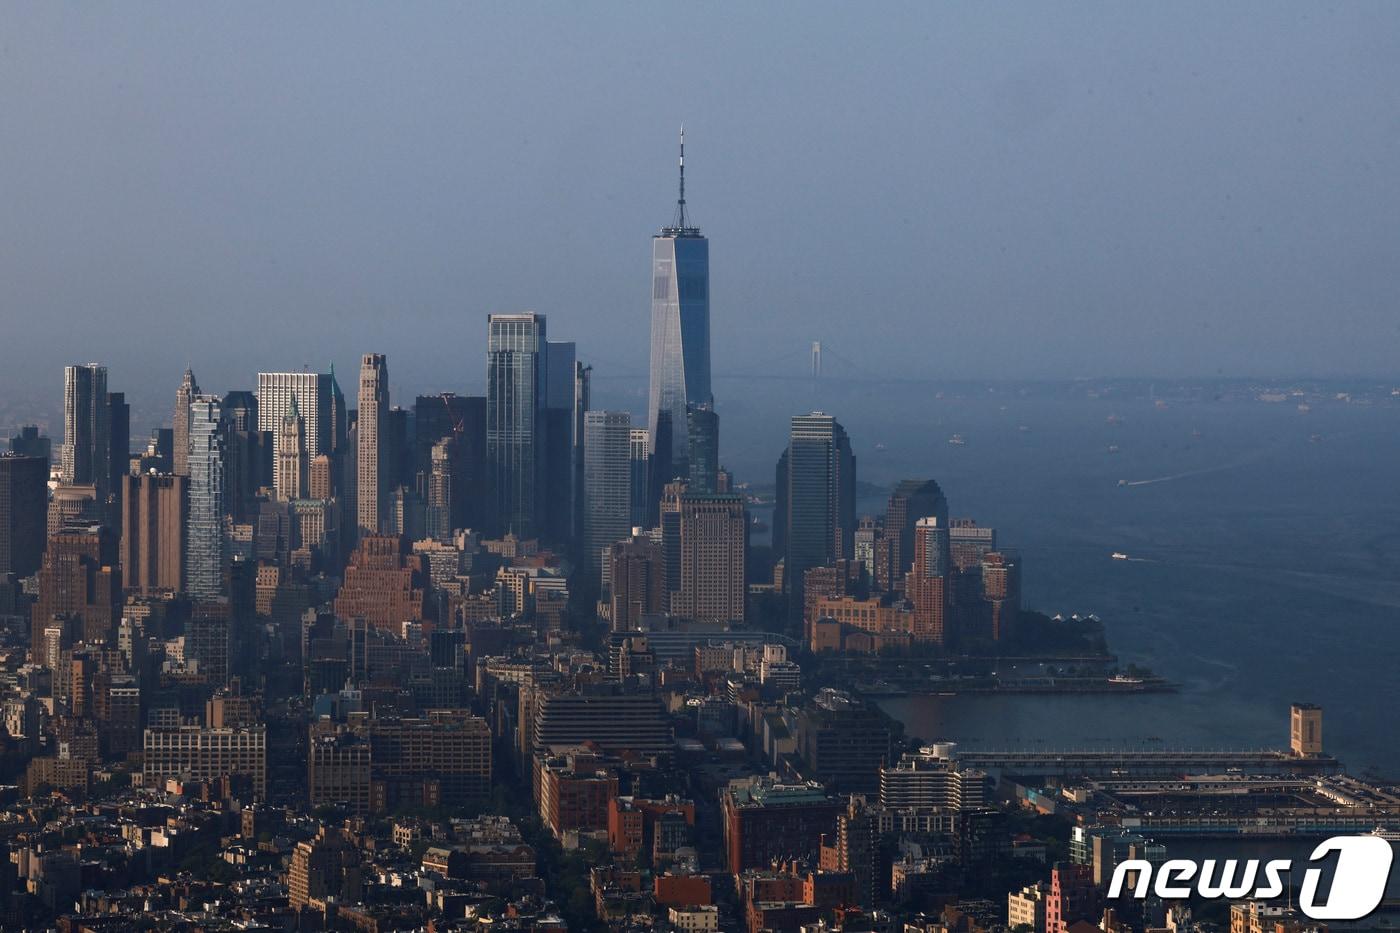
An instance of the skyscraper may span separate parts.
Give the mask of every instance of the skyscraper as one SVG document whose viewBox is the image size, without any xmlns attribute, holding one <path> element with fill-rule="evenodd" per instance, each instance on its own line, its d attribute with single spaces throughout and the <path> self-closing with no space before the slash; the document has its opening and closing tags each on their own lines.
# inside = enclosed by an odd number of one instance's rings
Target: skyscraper
<svg viewBox="0 0 1400 933">
<path fill-rule="evenodd" d="M 123 489 L 122 480 L 130 471 L 130 405 L 126 402 L 124 393 L 107 393 L 108 447 L 108 475 L 107 490 L 110 495 L 112 508 L 107 512 L 108 519 L 114 526 L 120 524 L 121 500 Z"/>
<path fill-rule="evenodd" d="M 809 415 L 792 417 L 786 474 L 779 474 L 779 496 L 785 506 L 783 543 L 785 547 L 784 583 L 789 595 L 790 615 L 797 616 L 803 607 L 803 576 L 808 569 L 854 556 L 856 461 L 844 428 L 831 416 L 817 411 Z"/>
<path fill-rule="evenodd" d="M 886 541 L 885 560 L 877 564 L 875 584 L 881 589 L 888 591 L 900 589 L 914 557 L 915 526 L 920 518 L 936 517 L 946 534 L 950 527 L 947 501 L 938 483 L 932 480 L 904 480 L 899 483 L 888 498 L 883 531 Z"/>
<path fill-rule="evenodd" d="M 487 444 L 497 501 L 496 516 L 500 533 L 512 533 L 523 540 L 538 535 L 538 490 L 543 449 L 541 406 L 544 383 L 541 358 L 546 338 L 546 316 L 527 312 L 515 314 L 491 314 L 488 319 L 488 371 Z"/>
<path fill-rule="evenodd" d="M 631 526 L 631 468 L 630 459 L 631 417 L 627 412 L 591 411 L 585 414 L 585 468 L 584 543 L 588 566 L 596 573 L 600 573 L 604 549 L 628 537 Z"/>
<path fill-rule="evenodd" d="M 304 422 L 304 434 L 308 458 L 314 458 L 322 453 L 331 453 L 332 427 L 338 416 L 333 408 L 334 380 L 330 374 L 303 372 L 293 373 L 258 373 L 257 409 L 258 429 L 272 439 L 273 449 L 269 462 L 276 464 L 276 442 L 282 420 L 290 409 L 292 398 L 296 399 L 298 411 Z"/>
<path fill-rule="evenodd" d="M 719 417 L 708 403 L 688 405 L 687 412 L 687 438 L 689 481 L 689 492 L 696 494 L 714 494 L 717 490 L 719 463 Z"/>
<path fill-rule="evenodd" d="M 143 594 L 183 592 L 184 588 L 183 568 L 185 557 L 188 501 L 186 476 L 147 474 L 123 477 L 123 520 L 119 550 L 123 581 L 126 588 Z"/>
<path fill-rule="evenodd" d="M 189 433 L 189 503 L 186 542 L 186 587 L 190 596 L 201 599 L 213 598 L 221 595 L 225 547 L 223 528 L 225 480 L 224 445 L 220 397 L 211 395 L 197 395 L 191 398 Z"/>
<path fill-rule="evenodd" d="M 191 369 L 187 368 L 177 390 L 172 422 L 173 426 L 173 473 L 178 476 L 188 476 L 189 405 L 192 398 L 201 392 Z"/>
<path fill-rule="evenodd" d="M 650 380 L 648 422 L 654 443 L 660 436 L 657 429 L 659 412 L 670 412 L 672 433 L 670 457 L 674 463 L 687 456 L 685 430 L 687 405 L 711 403 L 708 241 L 687 217 L 684 184 L 684 133 L 682 128 L 680 146 L 680 185 L 676 213 L 671 226 L 663 227 L 653 240 Z"/>
<path fill-rule="evenodd" d="M 306 495 L 309 473 L 309 458 L 307 454 L 304 421 L 299 412 L 295 397 L 291 406 L 279 425 L 276 444 L 277 454 L 275 485 L 279 498 L 285 502 L 302 498 Z"/>
<path fill-rule="evenodd" d="M 542 499 L 536 507 L 542 516 L 541 536 L 552 546 L 560 547 L 570 542 L 573 521 L 575 413 L 576 403 L 576 344 L 571 341 L 546 341 L 544 358 L 544 389 L 542 419 L 544 439 L 541 489 Z"/>
<path fill-rule="evenodd" d="M 914 617 L 913 634 L 915 641 L 930 642 L 942 646 L 949 642 L 951 633 L 948 624 L 953 566 L 951 556 L 947 519 L 935 515 L 921 518 L 915 522 L 912 567 L 906 575 L 905 593 L 912 605 Z"/>
<path fill-rule="evenodd" d="M 357 424 L 358 482 L 357 512 L 359 533 L 374 535 L 383 532 L 389 465 L 385 461 L 384 431 L 388 415 L 388 381 L 386 360 L 382 354 L 365 354 L 362 358 L 359 385 Z"/>
<path fill-rule="evenodd" d="M 745 554 L 747 542 L 747 515 L 743 498 L 739 495 L 699 495 L 688 492 L 680 496 L 680 586 L 672 597 L 671 611 L 685 618 L 743 623 L 746 612 L 747 586 L 745 570 Z"/>
<path fill-rule="evenodd" d="M 61 474 L 63 483 L 69 485 L 93 485 L 96 490 L 96 499 L 100 507 L 105 507 L 110 479 L 110 453 L 111 439 L 106 367 L 94 364 L 66 366 L 64 400 L 64 442 L 61 455 Z"/>
<path fill-rule="evenodd" d="M 12 573 L 19 577 L 27 577 L 39 569 L 45 544 L 46 529 L 48 458 L 5 453 L 0 455 L 0 577 Z"/>
</svg>

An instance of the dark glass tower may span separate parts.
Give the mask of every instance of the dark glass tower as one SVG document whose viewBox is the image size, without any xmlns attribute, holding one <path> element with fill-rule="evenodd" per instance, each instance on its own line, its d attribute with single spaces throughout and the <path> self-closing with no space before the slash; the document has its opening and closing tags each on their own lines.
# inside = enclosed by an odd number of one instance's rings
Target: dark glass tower
<svg viewBox="0 0 1400 933">
<path fill-rule="evenodd" d="M 659 413 L 670 412 L 672 430 L 670 458 L 676 463 L 686 456 L 686 414 L 688 405 L 712 404 L 710 356 L 708 241 L 687 219 L 684 189 L 684 133 L 682 128 L 680 156 L 680 192 L 674 222 L 653 238 L 650 382 L 648 421 L 655 453 Z"/>
<path fill-rule="evenodd" d="M 544 443 L 542 409 L 545 374 L 542 367 L 546 338 L 546 316 L 528 312 L 519 314 L 493 314 L 489 316 L 488 361 L 487 447 L 492 466 L 497 503 L 496 516 L 502 533 L 509 532 L 524 540 L 538 535 L 538 504 Z"/>
<path fill-rule="evenodd" d="M 785 553 L 784 583 L 789 596 L 790 615 L 799 616 L 804 605 L 803 575 L 807 570 L 854 556 L 856 460 L 844 429 L 832 416 L 817 412 L 792 418 L 789 448 L 786 454 L 786 476 L 778 475 L 786 529 L 782 537 Z"/>
</svg>

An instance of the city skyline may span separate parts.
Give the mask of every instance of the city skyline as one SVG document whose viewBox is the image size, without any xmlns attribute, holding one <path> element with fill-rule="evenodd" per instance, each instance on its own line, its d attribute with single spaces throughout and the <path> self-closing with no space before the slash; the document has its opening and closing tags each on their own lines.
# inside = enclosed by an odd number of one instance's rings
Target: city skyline
<svg viewBox="0 0 1400 933">
<path fill-rule="evenodd" d="M 1400 607 L 1400 324 L 1394 274 L 1400 195 L 1387 168 L 1400 148 L 1400 6 L 1002 7 L 951 4 L 581 7 L 291 6 L 19 7 L 0 67 L 7 224 L 0 251 L 0 929 L 517 930 L 523 933 L 871 933 L 1307 933 L 1400 927 L 1400 747 L 1395 744 Z"/>
<path fill-rule="evenodd" d="M 29 349 L 0 378 L 9 397 L 71 358 L 102 358 L 112 370 L 155 375 L 154 344 L 118 334 L 111 322 L 138 311 L 157 323 L 175 359 L 196 361 L 221 320 L 245 319 L 256 334 L 277 333 L 283 359 L 258 361 L 266 342 L 227 332 L 221 354 L 195 367 L 208 385 L 236 385 L 238 373 L 332 358 L 347 366 L 369 345 L 397 360 L 414 357 L 391 323 L 473 341 L 478 316 L 527 308 L 579 318 L 596 335 L 579 350 L 621 378 L 645 380 L 647 236 L 674 188 L 674 132 L 686 122 L 696 222 L 715 238 L 715 379 L 760 370 L 774 349 L 798 357 L 819 338 L 865 371 L 956 377 L 1393 373 L 1397 344 L 1387 252 L 1400 211 L 1375 159 L 1395 146 L 1393 121 L 1371 87 L 1398 84 L 1383 38 L 1396 12 L 1358 3 L 1310 25 L 1288 4 L 1098 15 L 1083 9 L 1021 19 L 986 11 L 912 12 L 915 27 L 899 30 L 830 8 L 802 17 L 802 38 L 821 52 L 808 62 L 780 43 L 771 69 L 743 57 L 780 12 L 750 10 L 734 69 L 724 70 L 728 18 L 702 12 L 689 19 L 677 66 L 652 82 L 631 81 L 642 36 L 677 26 L 667 10 L 631 24 L 573 18 L 575 30 L 617 53 L 590 84 L 556 100 L 512 69 L 491 69 L 499 54 L 483 37 L 527 28 L 547 52 L 561 40 L 527 13 L 464 11 L 442 18 L 326 18 L 285 10 L 286 30 L 269 45 L 223 45 L 175 13 L 148 35 L 113 21 L 103 46 L 75 63 L 60 38 L 73 19 L 60 8 L 32 7 L 13 19 L 19 44 L 0 77 L 34 93 L 10 114 L 15 136 L 41 145 L 6 150 L 17 228 L 32 242 L 68 242 L 62 269 L 17 242 L 0 256 L 11 333 Z M 385 100 L 410 99 L 388 122 L 418 155 L 412 174 L 389 170 L 403 153 L 326 99 L 333 86 L 383 109 Z M 415 360 L 453 389 L 483 378 L 480 358 L 424 348 Z M 315 27 L 326 47 L 323 70 L 295 70 L 292 50 Z M 570 112 L 616 95 L 628 103 L 590 130 Z M 95 102 L 67 118 L 52 97 L 101 84 Z M 840 49 L 862 78 L 843 87 L 820 72 Z M 109 146 L 90 144 L 103 112 L 131 118 Z M 469 80 L 481 68 L 510 77 L 489 84 L 505 103 L 497 111 Z M 224 164 L 234 128 L 246 131 L 257 158 Z M 563 245 L 543 276 L 533 243 L 544 229 Z M 46 351 L 59 327 L 80 343 L 65 358 Z M 349 53 L 370 33 L 384 57 L 369 64 Z M 413 69 L 382 35 L 424 47 Z M 185 122 L 196 130 L 178 156 L 165 142 Z M 253 14 L 228 12 L 231 36 L 254 29 Z M 778 63 L 822 93 L 799 96 Z M 1325 210 L 1349 218 L 1346 230 L 1317 222 Z M 686 82 L 691 74 L 716 74 L 714 90 Z M 866 35 L 869 45 L 847 50 L 843 38 Z M 1265 330 L 1283 338 L 1262 346 L 1251 338 Z M 64 145 L 68 163 L 40 155 Z M 1188 41 L 1200 21 L 1212 39 Z"/>
</svg>

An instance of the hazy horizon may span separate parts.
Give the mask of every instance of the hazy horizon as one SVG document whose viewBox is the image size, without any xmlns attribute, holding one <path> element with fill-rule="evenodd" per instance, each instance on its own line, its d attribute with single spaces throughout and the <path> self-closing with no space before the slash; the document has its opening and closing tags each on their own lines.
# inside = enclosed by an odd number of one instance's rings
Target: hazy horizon
<svg viewBox="0 0 1400 933">
<path fill-rule="evenodd" d="M 831 373 L 959 380 L 1247 376 L 1386 377 L 1400 348 L 1395 252 L 1400 241 L 1400 6 L 1271 4 L 999 10 L 970 5 L 765 5 L 761 8 L 245 5 L 232 7 L 11 4 L 0 72 L 0 165 L 7 221 L 0 242 L 1 397 L 60 397 L 64 363 L 98 359 L 133 398 L 171 397 L 187 362 L 210 390 L 252 386 L 256 371 L 353 366 L 363 351 L 386 352 L 394 391 L 482 390 L 487 313 L 531 309 L 548 314 L 551 338 L 576 340 L 604 392 L 627 398 L 646 387 L 650 237 L 674 212 L 677 128 L 686 123 L 688 207 L 711 242 L 714 375 L 720 405 L 726 384 L 770 373 L 801 375 L 812 340 L 823 340 Z"/>
</svg>

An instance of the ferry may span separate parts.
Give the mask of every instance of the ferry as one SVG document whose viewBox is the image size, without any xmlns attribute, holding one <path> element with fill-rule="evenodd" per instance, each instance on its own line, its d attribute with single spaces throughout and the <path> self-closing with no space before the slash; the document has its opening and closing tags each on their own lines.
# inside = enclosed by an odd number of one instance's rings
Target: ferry
<svg viewBox="0 0 1400 933">
<path fill-rule="evenodd" d="M 966 442 L 965 438 L 959 434 L 954 434 L 948 441 L 949 444 L 955 446 L 964 446 Z"/>
<path fill-rule="evenodd" d="M 1124 674 L 1116 674 L 1108 678 L 1108 683 L 1122 685 L 1141 685 L 1146 681 L 1142 678 Z"/>
<path fill-rule="evenodd" d="M 1120 552 L 1113 552 L 1110 557 L 1115 560 L 1125 561 L 1129 559 L 1129 557 L 1126 553 Z"/>
</svg>

